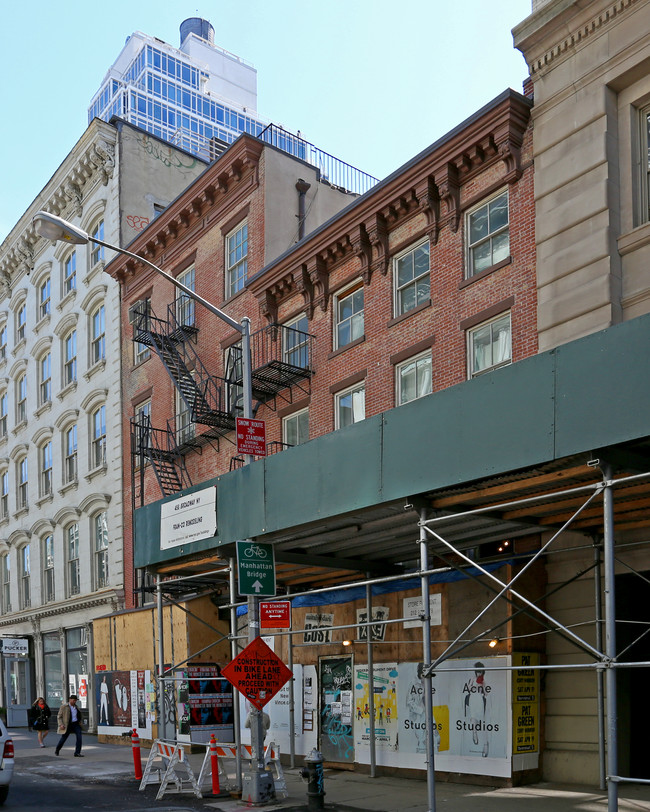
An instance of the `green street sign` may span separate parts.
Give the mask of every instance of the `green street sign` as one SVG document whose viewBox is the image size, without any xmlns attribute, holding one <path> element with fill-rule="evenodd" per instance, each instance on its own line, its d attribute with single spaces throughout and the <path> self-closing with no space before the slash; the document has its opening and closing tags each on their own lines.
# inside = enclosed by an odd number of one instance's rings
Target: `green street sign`
<svg viewBox="0 0 650 812">
<path fill-rule="evenodd" d="M 249 541 L 237 541 L 238 585 L 238 591 L 240 595 L 261 596 L 267 597 L 276 595 L 276 583 L 274 550 L 273 545 Z"/>
</svg>

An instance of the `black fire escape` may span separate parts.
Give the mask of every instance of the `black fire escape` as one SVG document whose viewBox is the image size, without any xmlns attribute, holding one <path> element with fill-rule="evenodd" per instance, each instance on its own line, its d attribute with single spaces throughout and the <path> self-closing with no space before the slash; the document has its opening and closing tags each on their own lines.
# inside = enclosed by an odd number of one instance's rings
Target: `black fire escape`
<svg viewBox="0 0 650 812">
<path fill-rule="evenodd" d="M 133 472 L 141 471 L 140 500 L 144 500 L 144 466 L 151 464 L 164 497 L 192 485 L 185 463 L 185 455 L 190 451 L 200 451 L 208 443 L 218 448 L 219 440 L 235 430 L 235 418 L 241 411 L 243 378 L 241 360 L 241 343 L 227 350 L 225 379 L 210 374 L 200 359 L 194 347 L 198 330 L 194 325 L 193 310 L 187 297 L 181 297 L 168 306 L 167 319 L 161 319 L 154 314 L 148 301 L 138 302 L 131 310 L 134 342 L 157 353 L 171 378 L 187 410 L 188 420 L 184 425 L 174 427 L 169 421 L 166 428 L 153 428 L 149 417 L 131 420 Z M 292 402 L 294 386 L 308 395 L 310 378 L 313 373 L 311 366 L 313 336 L 286 326 L 273 324 L 251 335 L 252 379 L 253 398 L 275 409 L 277 396 L 288 402 Z M 201 434 L 196 429 L 197 425 L 207 427 Z"/>
</svg>

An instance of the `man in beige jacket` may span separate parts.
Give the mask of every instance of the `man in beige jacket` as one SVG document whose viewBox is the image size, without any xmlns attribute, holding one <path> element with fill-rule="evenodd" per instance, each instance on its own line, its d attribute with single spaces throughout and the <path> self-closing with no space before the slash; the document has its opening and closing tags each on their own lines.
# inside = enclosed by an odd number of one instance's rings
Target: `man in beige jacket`
<svg viewBox="0 0 650 812">
<path fill-rule="evenodd" d="M 81 711 L 76 705 L 77 701 L 77 695 L 70 695 L 68 702 L 62 705 L 59 710 L 57 716 L 58 732 L 62 735 L 55 749 L 55 755 L 59 755 L 61 748 L 70 734 L 74 732 L 76 737 L 76 741 L 74 757 L 83 757 L 81 752 L 82 744 L 82 725 L 83 723 Z"/>
</svg>

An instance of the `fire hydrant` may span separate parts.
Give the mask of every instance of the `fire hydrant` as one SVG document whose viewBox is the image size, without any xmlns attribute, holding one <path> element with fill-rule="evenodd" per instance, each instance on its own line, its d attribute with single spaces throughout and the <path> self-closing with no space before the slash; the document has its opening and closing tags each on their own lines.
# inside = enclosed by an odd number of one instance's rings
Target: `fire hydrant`
<svg viewBox="0 0 650 812">
<path fill-rule="evenodd" d="M 306 767 L 302 768 L 300 772 L 302 778 L 307 779 L 308 785 L 307 791 L 308 801 L 308 811 L 324 809 L 324 780 L 323 759 L 322 755 L 315 747 L 305 759 Z"/>
</svg>

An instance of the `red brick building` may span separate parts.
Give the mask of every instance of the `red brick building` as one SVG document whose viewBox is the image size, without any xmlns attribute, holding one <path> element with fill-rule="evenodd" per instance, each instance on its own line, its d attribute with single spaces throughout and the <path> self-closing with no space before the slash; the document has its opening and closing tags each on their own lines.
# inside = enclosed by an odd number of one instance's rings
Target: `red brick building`
<svg viewBox="0 0 650 812">
<path fill-rule="evenodd" d="M 252 320 L 253 384 L 256 417 L 265 420 L 270 453 L 331 431 L 537 352 L 533 180 L 529 98 L 508 90 L 376 186 L 314 229 L 314 225 L 348 199 L 315 177 L 314 169 L 244 135 L 129 246 L 239 321 L 246 315 Z M 199 304 L 191 303 L 152 271 L 120 255 L 107 268 L 122 285 L 125 499 L 135 507 L 218 475 L 238 465 L 233 427 L 240 397 L 236 333 Z M 308 211 L 307 236 L 293 245 L 300 214 Z M 125 516 L 125 559 L 132 562 L 131 520 Z M 133 430 L 133 418 L 148 428 Z"/>
</svg>

